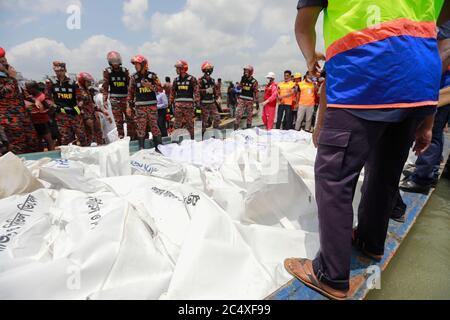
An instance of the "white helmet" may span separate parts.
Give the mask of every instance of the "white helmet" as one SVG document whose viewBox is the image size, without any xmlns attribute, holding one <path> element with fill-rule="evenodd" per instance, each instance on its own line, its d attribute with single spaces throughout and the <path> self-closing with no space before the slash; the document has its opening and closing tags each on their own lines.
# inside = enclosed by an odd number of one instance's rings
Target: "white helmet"
<svg viewBox="0 0 450 320">
<path fill-rule="evenodd" d="M 266 75 L 266 79 L 267 78 L 275 79 L 276 77 L 274 72 L 270 72 Z"/>
</svg>

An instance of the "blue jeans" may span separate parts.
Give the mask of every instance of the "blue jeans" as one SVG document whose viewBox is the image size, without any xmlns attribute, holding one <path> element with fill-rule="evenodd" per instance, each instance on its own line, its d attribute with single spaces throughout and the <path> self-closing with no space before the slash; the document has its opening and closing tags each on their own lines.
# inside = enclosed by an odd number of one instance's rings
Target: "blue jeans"
<svg viewBox="0 0 450 320">
<path fill-rule="evenodd" d="M 428 186 L 436 179 L 439 173 L 439 168 L 442 157 L 444 142 L 443 130 L 448 121 L 450 113 L 450 104 L 439 108 L 436 114 L 432 134 L 432 139 L 431 144 L 424 154 L 419 156 L 416 161 L 416 168 L 411 178 L 416 183 L 421 185 Z"/>
</svg>

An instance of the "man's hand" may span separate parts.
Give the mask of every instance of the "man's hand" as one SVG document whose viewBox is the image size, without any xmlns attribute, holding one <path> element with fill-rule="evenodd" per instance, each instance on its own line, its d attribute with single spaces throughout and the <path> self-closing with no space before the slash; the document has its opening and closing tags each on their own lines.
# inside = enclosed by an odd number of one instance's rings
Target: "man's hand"
<svg viewBox="0 0 450 320">
<path fill-rule="evenodd" d="M 431 143 L 432 135 L 432 131 L 434 120 L 434 114 L 425 119 L 419 127 L 417 128 L 415 136 L 416 136 L 415 143 L 413 148 L 413 152 L 414 150 L 416 156 L 420 156 L 422 154 L 427 150 Z"/>
<path fill-rule="evenodd" d="M 319 61 L 325 61 L 325 55 L 319 52 L 315 52 L 315 53 L 313 57 L 310 61 L 307 61 L 307 64 L 308 70 L 312 76 L 320 77 L 321 71 L 322 71 L 320 65 L 319 66 Z"/>
<path fill-rule="evenodd" d="M 151 82 L 146 79 L 144 79 L 141 81 L 141 85 L 147 88 L 149 88 L 153 90 L 154 92 L 155 90 L 155 86 L 151 84 Z"/>
<path fill-rule="evenodd" d="M 127 105 L 126 112 L 126 113 L 128 117 L 132 117 L 132 109 L 128 106 Z"/>
<path fill-rule="evenodd" d="M 313 143 L 316 148 L 318 147 L 318 143 L 321 130 L 321 126 L 316 126 L 316 128 L 314 128 L 314 131 L 312 137 Z"/>
</svg>

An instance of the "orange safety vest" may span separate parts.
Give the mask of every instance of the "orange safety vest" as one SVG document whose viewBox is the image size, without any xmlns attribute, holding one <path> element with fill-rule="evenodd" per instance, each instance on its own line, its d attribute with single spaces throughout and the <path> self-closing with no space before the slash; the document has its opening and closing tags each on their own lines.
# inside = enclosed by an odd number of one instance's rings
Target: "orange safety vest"
<svg viewBox="0 0 450 320">
<path fill-rule="evenodd" d="M 295 83 L 292 81 L 288 81 L 290 82 L 282 82 L 278 84 L 279 92 L 279 96 L 282 96 L 288 94 L 295 88 Z M 290 105 L 290 107 L 295 99 L 295 92 L 294 94 L 288 97 L 284 98 L 282 98 L 280 104 L 283 105 Z"/>
<path fill-rule="evenodd" d="M 298 84 L 298 86 L 300 90 L 300 94 L 299 105 L 304 106 L 314 106 L 315 104 L 315 87 L 313 83 L 303 81 Z"/>
</svg>

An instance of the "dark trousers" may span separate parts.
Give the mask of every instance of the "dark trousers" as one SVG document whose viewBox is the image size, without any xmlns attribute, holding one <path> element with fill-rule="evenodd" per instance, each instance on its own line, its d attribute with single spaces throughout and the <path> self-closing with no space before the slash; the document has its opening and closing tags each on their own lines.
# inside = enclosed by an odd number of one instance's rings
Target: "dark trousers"
<svg viewBox="0 0 450 320">
<path fill-rule="evenodd" d="M 292 121 L 293 123 L 292 116 L 292 107 L 289 105 L 279 105 L 278 107 L 277 120 L 276 125 L 276 129 L 280 129 L 281 127 L 282 122 L 283 124 L 283 128 L 284 130 L 288 130 L 292 129 Z M 283 116 L 284 114 L 284 118 L 283 120 Z"/>
<path fill-rule="evenodd" d="M 409 118 L 399 123 L 388 123 L 363 120 L 342 109 L 328 108 L 325 113 L 324 126 L 320 134 L 318 150 L 315 165 L 315 189 L 318 212 L 320 243 L 320 250 L 313 262 L 314 271 L 319 280 L 336 289 L 345 290 L 349 288 L 349 282 L 352 241 L 353 210 L 352 205 L 356 185 L 362 168 L 367 165 L 362 190 L 362 196 L 358 211 L 358 240 L 370 253 L 383 254 L 388 225 L 402 170 L 414 138 L 415 130 L 422 119 Z"/>
<path fill-rule="evenodd" d="M 166 124 L 166 120 L 167 108 L 162 108 L 164 109 L 158 109 L 158 118 L 157 123 L 159 128 L 161 132 L 162 137 L 166 137 L 168 136 Z"/>
<path fill-rule="evenodd" d="M 416 161 L 416 168 L 411 178 L 415 182 L 421 185 L 431 185 L 438 175 L 440 163 L 442 156 L 444 144 L 444 139 L 443 130 L 448 121 L 450 112 L 450 105 L 439 107 L 436 114 L 432 134 L 432 139 L 431 144 L 424 154 L 419 156 Z"/>
</svg>

